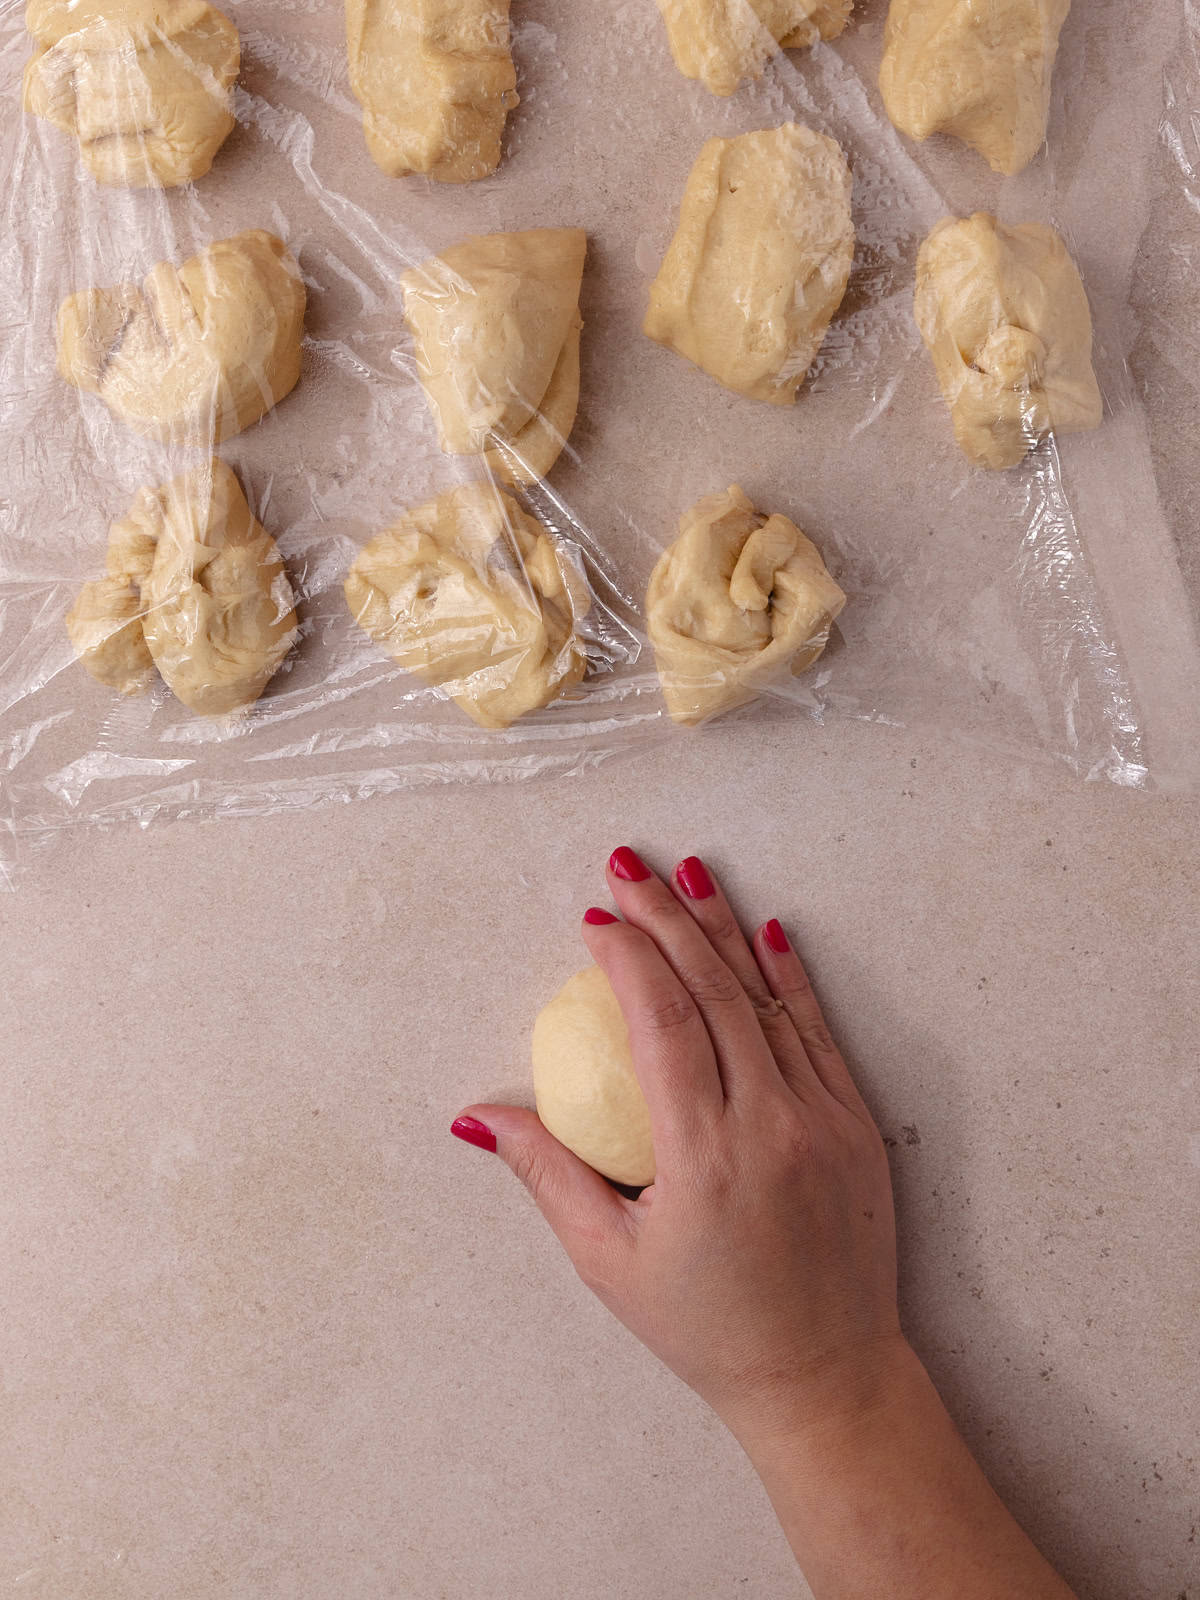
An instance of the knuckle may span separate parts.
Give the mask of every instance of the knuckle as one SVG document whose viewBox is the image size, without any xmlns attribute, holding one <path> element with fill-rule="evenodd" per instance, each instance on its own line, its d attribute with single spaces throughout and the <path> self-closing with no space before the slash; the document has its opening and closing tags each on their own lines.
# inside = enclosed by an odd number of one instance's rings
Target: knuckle
<svg viewBox="0 0 1200 1600">
<path fill-rule="evenodd" d="M 726 967 L 713 967 L 685 980 L 688 990 L 699 1005 L 726 1006 L 737 1003 L 745 998 L 745 991 L 735 975 Z"/>
<path fill-rule="evenodd" d="M 838 1055 L 837 1046 L 827 1026 L 821 1018 L 806 1019 L 797 1025 L 797 1030 L 806 1049 L 824 1056 Z"/>
<path fill-rule="evenodd" d="M 735 939 L 739 934 L 740 930 L 731 912 L 726 907 L 716 913 L 711 921 L 706 924 L 706 930 L 710 938 L 717 943 L 726 943 Z"/>
<path fill-rule="evenodd" d="M 653 997 L 646 1005 L 641 1016 L 642 1025 L 649 1033 L 669 1036 L 692 1024 L 697 1015 L 695 1004 L 685 995 L 668 994 Z"/>
</svg>

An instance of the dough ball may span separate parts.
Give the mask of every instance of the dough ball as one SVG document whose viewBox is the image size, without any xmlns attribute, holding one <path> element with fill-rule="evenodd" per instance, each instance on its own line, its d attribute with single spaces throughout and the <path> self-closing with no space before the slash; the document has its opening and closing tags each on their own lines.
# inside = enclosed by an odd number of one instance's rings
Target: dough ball
<svg viewBox="0 0 1200 1600">
<path fill-rule="evenodd" d="M 655 1181 L 655 1159 L 647 1105 L 633 1069 L 627 1029 L 615 996 L 604 972 L 593 965 L 571 978 L 540 1013 L 534 1024 L 532 1050 L 535 1095 L 538 1114 L 550 1132 L 589 1165 L 616 1182 L 640 1188 Z"/>
<path fill-rule="evenodd" d="M 799 48 L 836 37 L 846 28 L 854 0 L 657 0 L 668 32 L 668 40 L 675 62 L 685 77 L 699 80 L 713 94 L 729 96 L 746 80 L 759 78 L 767 61 L 781 48 Z"/>
<path fill-rule="evenodd" d="M 986 213 L 963 220 L 947 217 L 934 228 L 918 254 L 914 311 L 922 337 L 933 358 L 940 386 L 951 412 L 956 439 L 970 461 L 997 470 L 1016 465 L 1049 429 L 1064 433 L 1094 429 L 1102 419 L 1102 400 L 1091 363 L 1092 329 L 1087 296 L 1075 264 L 1055 230 L 1037 222 L 1008 227 Z"/>
<path fill-rule="evenodd" d="M 702 498 L 681 520 L 677 537 L 658 562 L 649 581 L 646 604 L 649 631 L 667 708 L 675 722 L 692 725 L 752 700 L 763 687 L 786 672 L 798 675 L 818 660 L 847 598 L 828 573 L 816 547 L 787 517 L 758 513 L 740 487 Z"/>
</svg>

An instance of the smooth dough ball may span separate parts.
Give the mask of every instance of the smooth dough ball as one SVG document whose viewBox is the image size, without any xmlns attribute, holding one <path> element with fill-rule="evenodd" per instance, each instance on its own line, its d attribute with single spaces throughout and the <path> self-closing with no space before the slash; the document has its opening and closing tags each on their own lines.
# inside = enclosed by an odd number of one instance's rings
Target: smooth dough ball
<svg viewBox="0 0 1200 1600">
<path fill-rule="evenodd" d="M 746 80 L 759 78 L 767 61 L 780 49 L 799 48 L 836 37 L 846 28 L 854 0 L 657 0 L 666 25 L 671 52 L 680 71 L 689 79 L 698 79 L 711 93 L 729 96 Z"/>
<path fill-rule="evenodd" d="M 691 171 L 682 201 L 678 227 L 652 286 L 643 332 L 689 360 L 734 392 L 777 405 L 792 404 L 845 292 L 854 253 L 850 171 L 836 141 L 791 122 L 774 129 L 707 141 Z"/>
<path fill-rule="evenodd" d="M 550 1132 L 589 1165 L 616 1182 L 640 1188 L 653 1182 L 656 1170 L 648 1107 L 633 1069 L 627 1027 L 610 984 L 602 969 L 592 966 L 572 977 L 541 1011 L 533 1027 L 532 1054 L 535 1096 L 539 1118 Z"/>
<path fill-rule="evenodd" d="M 1087 296 L 1075 264 L 1057 232 L 1041 223 L 1007 226 L 979 212 L 968 219 L 944 218 L 925 240 L 918 255 L 914 313 L 952 417 L 956 439 L 965 454 L 978 465 L 998 470 L 1016 465 L 1048 430 L 1066 433 L 1094 429 L 1102 420 L 1102 400 L 1091 362 L 1092 328 Z"/>
<path fill-rule="evenodd" d="M 460 486 L 409 512 L 395 526 L 378 535 L 359 555 L 344 584 L 347 602 L 356 622 L 404 668 L 444 691 L 483 728 L 503 729 L 521 716 L 547 704 L 584 676 L 587 654 L 576 628 L 590 607 L 590 593 L 578 570 L 545 529 L 496 486 L 480 483 Z"/>
<path fill-rule="evenodd" d="M 234 124 L 231 90 L 240 69 L 240 35 L 231 20 L 204 0 L 29 0 L 25 19 L 37 45 L 24 73 L 23 107 L 78 138 L 83 161 L 101 183 L 131 187 L 174 187 L 204 176 Z"/>
<path fill-rule="evenodd" d="M 583 229 L 559 228 L 471 236 L 405 274 L 401 280 L 407 324 L 413 336 L 418 374 L 438 427 L 441 449 L 450 454 L 481 454 L 488 471 L 503 481 L 522 486 L 544 477 L 557 459 L 574 424 L 579 397 L 581 320 L 578 301 L 588 240 Z"/>
<path fill-rule="evenodd" d="M 76 388 L 99 395 L 112 412 L 138 431 L 169 443 L 209 446 L 252 425 L 292 390 L 300 375 L 305 293 L 297 264 L 277 236 L 252 229 L 209 246 L 178 268 L 165 261 L 155 266 L 143 282 L 75 293 L 61 304 L 57 322 L 58 370 Z"/>
<path fill-rule="evenodd" d="M 891 121 L 902 132 L 921 142 L 936 133 L 953 134 L 981 154 L 995 171 L 1011 176 L 1030 163 L 1045 139 L 1050 96 L 1050 82 L 1061 29 L 1069 10 L 1070 0 L 902 0 L 891 0 L 879 79 L 884 104 Z"/>
<path fill-rule="evenodd" d="M 692 725 L 752 700 L 762 688 L 784 673 L 800 674 L 819 658 L 847 598 L 828 573 L 815 545 L 785 516 L 759 514 L 741 488 L 735 486 L 701 500 L 682 517 L 677 538 L 661 557 L 652 574 L 646 600 L 649 633 L 668 710 L 676 723 Z"/>
<path fill-rule="evenodd" d="M 519 102 L 509 42 L 509 0 L 346 0 L 346 27 L 351 86 L 364 111 L 364 131 L 371 158 L 390 177 L 419 172 L 446 183 L 467 183 L 489 175 L 498 167 L 506 116 Z"/>
</svg>

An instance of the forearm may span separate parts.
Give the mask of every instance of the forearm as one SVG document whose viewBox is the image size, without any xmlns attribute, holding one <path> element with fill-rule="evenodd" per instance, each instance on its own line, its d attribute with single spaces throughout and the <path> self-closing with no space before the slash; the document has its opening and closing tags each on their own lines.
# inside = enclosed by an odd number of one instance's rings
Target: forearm
<svg viewBox="0 0 1200 1600">
<path fill-rule="evenodd" d="M 1073 1593 L 1042 1557 L 996 1495 L 961 1438 L 917 1357 L 905 1346 L 887 1363 L 889 1369 L 856 1398 L 848 1416 L 806 1417 L 780 1427 L 736 1429 L 767 1490 L 785 1532 L 817 1600 L 864 1600 L 886 1594 L 892 1600 L 1070 1600 Z"/>
</svg>

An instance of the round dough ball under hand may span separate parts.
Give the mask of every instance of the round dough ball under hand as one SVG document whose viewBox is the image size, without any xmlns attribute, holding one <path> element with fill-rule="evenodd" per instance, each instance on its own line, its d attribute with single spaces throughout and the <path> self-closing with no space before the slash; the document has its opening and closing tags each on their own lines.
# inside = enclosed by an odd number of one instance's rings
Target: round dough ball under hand
<svg viewBox="0 0 1200 1600">
<path fill-rule="evenodd" d="M 549 1131 L 580 1158 L 614 1182 L 642 1188 L 654 1181 L 656 1166 L 647 1104 L 633 1069 L 627 1027 L 610 983 L 601 969 L 594 966 L 575 974 L 540 1012 L 533 1029 L 532 1052 L 535 1097 L 539 1117 Z"/>
</svg>

